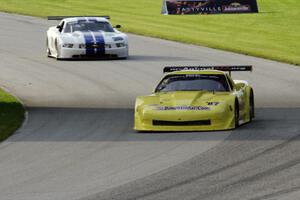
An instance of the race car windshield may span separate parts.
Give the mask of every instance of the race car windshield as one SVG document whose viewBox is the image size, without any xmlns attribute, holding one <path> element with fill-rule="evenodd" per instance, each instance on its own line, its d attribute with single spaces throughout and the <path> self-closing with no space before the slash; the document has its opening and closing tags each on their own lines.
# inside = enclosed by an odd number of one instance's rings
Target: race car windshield
<svg viewBox="0 0 300 200">
<path fill-rule="evenodd" d="M 210 91 L 229 91 L 229 87 L 225 76 L 223 75 L 206 75 L 194 74 L 188 75 L 190 74 L 187 74 L 183 75 L 174 75 L 166 76 L 160 83 L 157 87 L 155 91 L 158 92 L 162 92 L 183 91 L 199 91 L 203 90 Z"/>
<path fill-rule="evenodd" d="M 64 32 L 67 33 L 71 33 L 76 31 L 87 32 L 89 31 L 96 32 L 102 31 L 107 32 L 114 32 L 114 30 L 112 26 L 107 22 L 91 21 L 79 21 L 77 22 L 71 22 L 67 23 Z"/>
</svg>

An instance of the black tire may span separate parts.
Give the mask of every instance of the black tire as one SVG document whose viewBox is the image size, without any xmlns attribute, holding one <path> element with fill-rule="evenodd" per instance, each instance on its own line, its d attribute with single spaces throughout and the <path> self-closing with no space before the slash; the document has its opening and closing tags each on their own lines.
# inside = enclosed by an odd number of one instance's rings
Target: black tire
<svg viewBox="0 0 300 200">
<path fill-rule="evenodd" d="M 254 97 L 253 90 L 251 90 L 249 100 L 249 108 L 250 118 L 250 122 L 252 121 L 255 116 L 255 110 Z"/>
<path fill-rule="evenodd" d="M 46 47 L 47 51 L 46 49 L 47 53 L 47 57 L 51 57 L 51 52 L 49 48 L 49 44 L 48 46 L 49 42 L 48 44 L 48 37 L 46 40 Z"/>
<path fill-rule="evenodd" d="M 62 59 L 60 57 L 60 52 L 58 47 L 58 43 L 56 39 L 55 42 L 55 46 L 57 54 L 56 59 L 58 60 Z"/>
<path fill-rule="evenodd" d="M 237 99 L 235 103 L 234 116 L 235 124 L 235 128 L 239 127 L 239 105 Z"/>
</svg>

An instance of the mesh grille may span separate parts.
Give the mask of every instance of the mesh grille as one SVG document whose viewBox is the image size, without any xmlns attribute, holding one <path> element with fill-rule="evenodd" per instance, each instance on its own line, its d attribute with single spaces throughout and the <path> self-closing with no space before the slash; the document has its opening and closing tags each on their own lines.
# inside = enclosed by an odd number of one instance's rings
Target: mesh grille
<svg viewBox="0 0 300 200">
<path fill-rule="evenodd" d="M 153 120 L 153 125 L 156 126 L 196 126 L 207 125 L 211 125 L 211 120 L 207 120 L 193 121 L 180 121 L 182 122 L 176 121 L 165 121 L 157 120 Z"/>
</svg>

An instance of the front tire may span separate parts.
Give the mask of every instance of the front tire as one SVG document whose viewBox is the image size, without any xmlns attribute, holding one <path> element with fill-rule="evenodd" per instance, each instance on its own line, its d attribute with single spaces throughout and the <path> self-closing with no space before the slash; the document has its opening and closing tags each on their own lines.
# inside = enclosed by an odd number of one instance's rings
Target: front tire
<svg viewBox="0 0 300 200">
<path fill-rule="evenodd" d="M 55 44 L 56 54 L 56 59 L 58 60 L 62 59 L 60 57 L 60 51 L 59 47 L 58 42 L 59 41 L 55 40 Z"/>
<path fill-rule="evenodd" d="M 51 57 L 51 52 L 49 46 L 48 37 L 46 40 L 46 47 L 47 57 Z"/>
<path fill-rule="evenodd" d="M 235 102 L 234 117 L 235 127 L 233 128 L 238 128 L 239 126 L 239 105 L 237 101 Z"/>
<path fill-rule="evenodd" d="M 251 89 L 249 100 L 249 108 L 250 122 L 252 121 L 255 116 L 255 111 L 254 96 L 253 92 Z"/>
<path fill-rule="evenodd" d="M 120 57 L 117 59 L 122 60 L 127 60 L 128 57 Z"/>
</svg>

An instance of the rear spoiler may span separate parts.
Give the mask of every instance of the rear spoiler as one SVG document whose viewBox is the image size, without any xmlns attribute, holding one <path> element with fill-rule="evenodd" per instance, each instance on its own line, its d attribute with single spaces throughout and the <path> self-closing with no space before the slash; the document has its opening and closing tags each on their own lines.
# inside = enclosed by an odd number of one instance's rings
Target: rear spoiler
<svg viewBox="0 0 300 200">
<path fill-rule="evenodd" d="M 47 16 L 48 20 L 62 20 L 66 18 L 70 18 L 83 17 L 99 17 L 103 18 L 110 19 L 110 16 L 48 16 L 48 18 Z"/>
<path fill-rule="evenodd" d="M 168 73 L 177 71 L 190 70 L 198 71 L 205 70 L 217 70 L 229 72 L 231 74 L 232 71 L 252 71 L 253 69 L 254 68 L 250 65 L 242 65 L 240 66 L 237 65 L 233 66 L 170 66 L 164 67 L 163 71 L 164 73 Z"/>
</svg>

